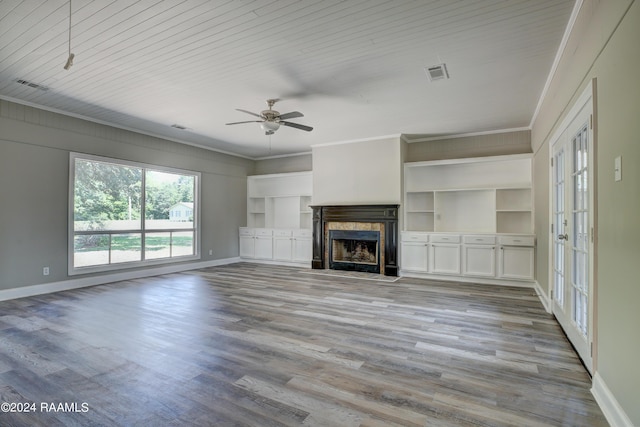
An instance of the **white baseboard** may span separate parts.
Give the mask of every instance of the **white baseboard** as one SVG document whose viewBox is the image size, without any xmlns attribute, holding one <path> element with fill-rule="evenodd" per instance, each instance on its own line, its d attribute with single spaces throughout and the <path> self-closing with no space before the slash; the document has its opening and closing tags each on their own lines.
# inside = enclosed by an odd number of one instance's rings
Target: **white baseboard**
<svg viewBox="0 0 640 427">
<path fill-rule="evenodd" d="M 204 268 L 241 262 L 239 257 L 200 262 L 169 265 L 141 270 L 129 271 L 95 276 L 76 278 L 68 280 L 43 284 L 26 286 L 0 290 L 0 301 L 8 300 L 74 289 L 114 282 L 141 278 Z"/>
<path fill-rule="evenodd" d="M 262 259 L 250 258 L 241 258 L 240 261 L 242 262 L 262 264 L 286 266 L 304 268 L 311 268 L 311 261 L 296 262 L 288 261 L 266 260 Z"/>
<path fill-rule="evenodd" d="M 409 271 L 404 270 L 400 270 L 400 276 L 433 280 L 448 281 L 452 281 L 466 283 L 473 283 L 493 285 L 504 286 L 509 286 L 530 288 L 534 288 L 534 282 L 525 280 L 521 281 L 509 279 L 498 279 L 475 277 L 469 277 L 458 275 L 442 275 Z"/>
<path fill-rule="evenodd" d="M 537 281 L 535 281 L 534 288 L 539 298 L 545 309 L 548 313 L 552 313 L 552 309 L 551 302 L 549 299 L 548 295 L 544 292 L 540 285 Z"/>
<path fill-rule="evenodd" d="M 614 427 L 633 427 L 633 424 L 614 396 L 611 392 L 598 372 L 596 372 L 593 378 L 591 392 L 610 425 Z"/>
</svg>

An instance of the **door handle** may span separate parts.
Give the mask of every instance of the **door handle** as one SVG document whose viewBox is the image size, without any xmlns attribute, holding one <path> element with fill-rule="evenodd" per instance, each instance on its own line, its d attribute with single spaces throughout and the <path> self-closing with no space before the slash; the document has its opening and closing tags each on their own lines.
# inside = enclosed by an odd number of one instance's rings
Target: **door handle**
<svg viewBox="0 0 640 427">
<path fill-rule="evenodd" d="M 558 239 L 561 240 L 567 240 L 568 242 L 568 234 L 564 233 L 566 234 L 562 234 L 558 235 Z"/>
</svg>

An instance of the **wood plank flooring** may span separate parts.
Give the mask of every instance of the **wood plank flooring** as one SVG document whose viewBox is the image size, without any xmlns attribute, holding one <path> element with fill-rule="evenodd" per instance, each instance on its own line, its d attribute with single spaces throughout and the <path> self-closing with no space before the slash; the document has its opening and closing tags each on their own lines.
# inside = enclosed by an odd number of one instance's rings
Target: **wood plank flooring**
<svg viewBox="0 0 640 427">
<path fill-rule="evenodd" d="M 606 421 L 590 393 L 590 379 L 553 317 L 545 312 L 532 289 L 438 282 L 407 278 L 392 282 L 313 274 L 306 269 L 241 263 L 232 265 L 116 283 L 0 303 L 0 402 L 36 403 L 35 413 L 0 412 L 0 426 L 298 426 L 606 426 Z M 41 404 L 76 404 L 59 411 L 41 411 Z"/>
</svg>

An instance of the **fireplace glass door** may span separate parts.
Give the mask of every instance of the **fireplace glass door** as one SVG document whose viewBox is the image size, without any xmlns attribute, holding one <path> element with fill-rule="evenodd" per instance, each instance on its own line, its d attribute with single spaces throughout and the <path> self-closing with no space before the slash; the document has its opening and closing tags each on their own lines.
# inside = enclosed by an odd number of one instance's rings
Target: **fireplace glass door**
<svg viewBox="0 0 640 427">
<path fill-rule="evenodd" d="M 333 269 L 342 270 L 360 271 L 380 273 L 380 258 L 379 254 L 380 242 L 380 233 L 375 231 L 330 230 L 329 235 L 329 268 Z"/>
</svg>

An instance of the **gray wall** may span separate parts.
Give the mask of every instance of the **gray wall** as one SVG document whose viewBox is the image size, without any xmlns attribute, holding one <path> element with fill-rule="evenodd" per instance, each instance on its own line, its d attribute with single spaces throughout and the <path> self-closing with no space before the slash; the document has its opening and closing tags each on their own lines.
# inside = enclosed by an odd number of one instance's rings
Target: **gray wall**
<svg viewBox="0 0 640 427">
<path fill-rule="evenodd" d="M 412 142 L 406 144 L 405 162 L 410 162 L 477 157 L 516 154 L 531 153 L 531 135 L 529 130 L 523 130 L 481 135 L 441 139 L 432 139 L 420 142 Z"/>
<path fill-rule="evenodd" d="M 238 257 L 237 228 L 244 225 L 246 214 L 246 176 L 253 173 L 254 161 L 244 159 L 94 123 L 38 109 L 0 100 L 0 199 L 3 205 L 0 214 L 0 289 L 8 289 L 69 279 L 67 272 L 67 247 L 69 172 L 69 153 L 73 151 L 202 172 L 201 195 L 201 235 L 202 261 Z M 44 277 L 41 270 L 46 266 L 50 267 L 50 275 Z M 211 248 L 213 255 L 208 255 Z"/>
<path fill-rule="evenodd" d="M 281 173 L 301 172 L 312 171 L 312 156 L 310 152 L 298 155 L 272 158 L 260 159 L 255 162 L 254 174 L 257 175 Z"/>
<path fill-rule="evenodd" d="M 597 79 L 595 133 L 597 140 L 595 150 L 596 173 L 596 206 L 595 325 L 596 343 L 594 351 L 595 371 L 603 380 L 634 425 L 640 425 L 640 410 L 639 399 L 640 369 L 638 365 L 640 350 L 640 311 L 638 307 L 640 292 L 637 265 L 640 255 L 640 173 L 637 168 L 640 163 L 640 85 L 637 80 L 640 67 L 640 2 L 631 0 L 607 1 L 585 0 L 564 53 L 532 131 L 532 146 L 535 153 L 534 172 L 536 231 L 538 239 L 538 260 L 548 261 L 549 207 L 549 148 L 550 138 L 577 98 L 593 78 Z M 549 265 L 538 265 L 538 281 L 546 291 L 550 286 L 548 278 Z M 622 156 L 623 178 L 619 183 L 613 180 L 613 164 L 615 156 Z"/>
</svg>

